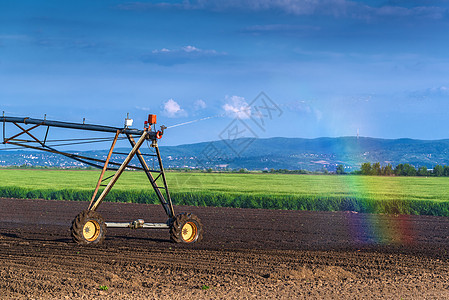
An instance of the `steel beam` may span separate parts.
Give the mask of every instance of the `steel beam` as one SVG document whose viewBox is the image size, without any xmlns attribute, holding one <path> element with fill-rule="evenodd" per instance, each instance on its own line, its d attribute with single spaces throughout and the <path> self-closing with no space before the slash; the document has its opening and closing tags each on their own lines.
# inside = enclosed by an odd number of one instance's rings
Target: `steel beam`
<svg viewBox="0 0 449 300">
<path fill-rule="evenodd" d="M 170 217 L 174 218 L 174 209 L 173 207 L 171 198 L 166 180 L 165 174 L 164 170 L 160 153 L 158 147 L 157 143 L 154 148 L 155 148 L 161 172 L 158 177 L 161 176 L 163 181 L 164 186 L 167 198 L 168 205 L 171 213 L 171 215 Z"/>
<path fill-rule="evenodd" d="M 140 147 L 146 139 L 148 134 L 148 132 L 144 131 L 140 138 L 124 161 L 110 181 L 99 197 L 96 201 L 89 209 L 95 211 L 98 206 L 104 199 L 125 169 L 128 164 L 134 156 L 139 149 Z"/>
<path fill-rule="evenodd" d="M 57 121 L 53 121 L 42 119 L 27 118 L 11 117 L 4 116 L 0 118 L 4 122 L 29 124 L 33 124 L 46 126 L 76 129 L 93 131 L 104 132 L 108 132 L 115 133 L 119 131 L 124 134 L 142 135 L 146 131 L 137 129 L 129 128 L 120 128 L 108 126 L 89 124 L 77 123 Z M 156 138 L 156 133 L 154 133 L 154 138 Z"/>
<path fill-rule="evenodd" d="M 102 179 L 108 167 L 108 164 L 110 159 L 117 140 L 120 132 L 117 129 L 117 131 L 110 149 L 103 168 L 99 178 L 94 192 L 88 207 L 88 209 L 90 208 L 96 196 L 102 181 Z"/>
<path fill-rule="evenodd" d="M 160 188 L 157 184 L 151 172 L 153 172 L 149 168 L 141 152 L 138 150 L 136 154 L 148 178 L 166 213 L 170 218 L 174 218 L 175 215 L 171 200 L 165 180 L 165 177 L 159 151 L 157 151 L 158 160 L 160 164 L 160 173 L 158 177 L 163 175 L 164 181 L 164 186 L 167 196 L 167 200 L 163 195 L 160 190 Z M 131 135 L 127 135 L 130 143 L 134 148 L 136 144 Z M 155 148 L 157 149 L 157 144 Z"/>
</svg>

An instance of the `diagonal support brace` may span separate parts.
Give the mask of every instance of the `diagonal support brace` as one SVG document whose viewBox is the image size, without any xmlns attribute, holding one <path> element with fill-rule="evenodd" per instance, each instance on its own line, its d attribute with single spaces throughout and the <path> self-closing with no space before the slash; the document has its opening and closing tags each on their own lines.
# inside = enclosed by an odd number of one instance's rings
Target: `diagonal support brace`
<svg viewBox="0 0 449 300">
<path fill-rule="evenodd" d="M 143 143 L 146 139 L 148 132 L 145 131 L 141 136 L 137 143 L 134 146 L 124 161 L 110 181 L 99 197 L 96 201 L 89 209 L 90 210 L 95 211 L 100 204 L 104 199 L 125 169 L 128 164 L 137 152 Z"/>
<path fill-rule="evenodd" d="M 4 138 L 4 143 L 8 143 L 8 141 L 12 140 L 17 137 L 23 135 L 21 134 L 26 134 L 33 138 L 36 141 L 41 144 L 43 143 L 37 139 L 37 138 L 30 134 L 30 131 L 42 125 L 43 124 L 38 124 L 28 129 L 26 129 L 22 127 L 15 122 L 12 123 L 22 130 L 23 131 L 17 134 L 12 137 L 5 139 Z"/>
<path fill-rule="evenodd" d="M 158 159 L 160 169 L 159 174 L 155 179 L 152 174 L 152 170 L 150 170 L 144 158 L 142 153 L 138 150 L 137 152 L 137 156 L 150 182 L 166 213 L 170 218 L 174 218 L 175 216 L 174 210 L 170 196 L 165 178 L 165 175 L 163 167 L 162 162 L 158 148 L 156 143 L 155 150 L 156 148 L 156 155 Z M 157 185 L 156 181 L 161 175 L 163 179 L 164 187 L 160 187 Z M 127 134 L 129 141 L 133 147 L 136 143 L 131 135 Z M 164 196 L 161 191 L 161 188 L 164 189 L 167 197 L 166 200 Z"/>
<path fill-rule="evenodd" d="M 118 137 L 120 133 L 121 132 L 117 130 L 115 137 L 113 141 L 107 157 L 103 168 L 98 181 L 94 192 L 88 207 L 88 209 L 91 207 L 94 200 L 96 196 L 102 181 L 102 179 L 108 167 L 109 162 Z"/>
</svg>

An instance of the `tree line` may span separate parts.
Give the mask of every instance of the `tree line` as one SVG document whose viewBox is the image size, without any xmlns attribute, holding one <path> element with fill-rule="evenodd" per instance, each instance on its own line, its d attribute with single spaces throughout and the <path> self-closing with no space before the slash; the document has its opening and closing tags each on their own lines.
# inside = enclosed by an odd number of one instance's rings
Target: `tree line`
<svg viewBox="0 0 449 300">
<path fill-rule="evenodd" d="M 371 164 L 372 163 L 363 163 L 360 171 L 355 172 L 362 175 L 390 176 L 394 175 L 397 176 L 433 176 L 438 177 L 449 176 L 449 166 L 436 165 L 433 169 L 429 170 L 426 166 L 422 166 L 417 169 L 413 166 L 409 164 L 398 164 L 394 169 L 390 163 L 385 166 L 381 166 L 379 162 Z"/>
</svg>

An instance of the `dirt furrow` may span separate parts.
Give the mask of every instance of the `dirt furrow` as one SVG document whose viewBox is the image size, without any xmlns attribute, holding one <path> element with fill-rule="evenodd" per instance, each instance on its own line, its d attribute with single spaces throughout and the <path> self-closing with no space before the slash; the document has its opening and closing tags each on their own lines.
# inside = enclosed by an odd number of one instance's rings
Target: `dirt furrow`
<svg viewBox="0 0 449 300">
<path fill-rule="evenodd" d="M 175 207 L 177 211 L 191 212 L 200 216 L 205 227 L 204 241 L 193 245 L 171 244 L 167 231 L 147 230 L 109 229 L 105 243 L 96 247 L 82 247 L 71 242 L 69 230 L 71 221 L 77 213 L 85 208 L 86 203 L 58 201 L 0 199 L 0 295 L 6 299 L 59 299 L 68 298 L 91 299 L 189 299 L 290 299 L 357 298 L 372 299 L 387 298 L 440 299 L 449 298 L 449 242 L 447 230 L 449 223 L 446 218 L 422 216 L 377 216 L 351 213 L 276 211 L 194 207 Z M 103 203 L 99 212 L 108 220 L 129 221 L 148 213 L 147 220 L 166 220 L 160 206 L 132 204 Z M 379 228 L 388 229 L 389 236 L 379 237 Z M 401 237 L 395 226 L 405 226 Z"/>
</svg>

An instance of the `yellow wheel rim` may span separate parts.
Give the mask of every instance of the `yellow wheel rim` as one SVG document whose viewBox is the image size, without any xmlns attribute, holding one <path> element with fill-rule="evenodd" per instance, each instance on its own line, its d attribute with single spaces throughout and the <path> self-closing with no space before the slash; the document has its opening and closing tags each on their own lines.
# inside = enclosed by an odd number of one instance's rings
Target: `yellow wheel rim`
<svg viewBox="0 0 449 300">
<path fill-rule="evenodd" d="M 99 223 L 93 220 L 87 221 L 83 228 L 83 234 L 84 238 L 88 241 L 93 241 L 97 239 L 100 233 L 100 227 Z"/>
<path fill-rule="evenodd" d="M 185 242 L 191 242 L 195 240 L 197 235 L 197 227 L 195 223 L 191 222 L 187 222 L 182 228 L 181 235 L 182 233 L 182 237 Z"/>
</svg>

